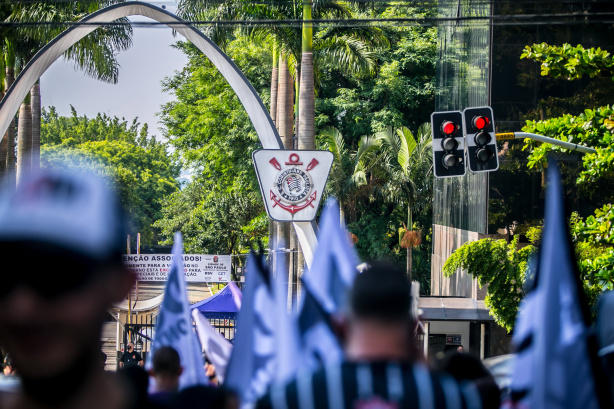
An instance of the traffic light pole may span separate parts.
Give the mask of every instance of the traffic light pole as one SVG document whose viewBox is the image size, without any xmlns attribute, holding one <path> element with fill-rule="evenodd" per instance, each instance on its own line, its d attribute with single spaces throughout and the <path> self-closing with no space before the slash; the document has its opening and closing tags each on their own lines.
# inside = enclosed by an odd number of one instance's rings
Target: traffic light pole
<svg viewBox="0 0 614 409">
<path fill-rule="evenodd" d="M 527 138 L 542 142 L 547 143 L 558 146 L 573 151 L 577 151 L 585 153 L 596 153 L 595 149 L 572 143 L 563 141 L 549 137 L 537 134 L 521 132 L 508 132 L 506 133 L 496 133 L 496 138 L 498 141 L 503 140 L 519 139 L 523 139 Z"/>
</svg>

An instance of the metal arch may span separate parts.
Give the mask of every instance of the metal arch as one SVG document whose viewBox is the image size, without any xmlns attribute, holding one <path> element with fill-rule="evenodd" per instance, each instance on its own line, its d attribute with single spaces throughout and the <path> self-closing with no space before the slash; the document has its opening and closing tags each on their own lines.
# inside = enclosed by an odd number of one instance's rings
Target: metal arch
<svg viewBox="0 0 614 409">
<path fill-rule="evenodd" d="M 120 18 L 138 15 L 150 18 L 171 27 L 195 45 L 209 59 L 225 78 L 236 94 L 244 107 L 256 131 L 264 149 L 283 149 L 283 144 L 268 112 L 259 96 L 249 81 L 229 57 L 204 34 L 175 15 L 152 5 L 140 2 L 128 2 L 112 5 L 87 16 L 80 21 L 91 23 L 109 23 Z M 34 84 L 47 69 L 70 47 L 100 26 L 92 25 L 74 25 L 63 32 L 37 52 L 24 68 L 0 103 L 0 142 L 6 132 L 21 103 Z M 317 241 L 314 228 L 316 223 L 301 222 L 293 224 L 307 263 L 310 267 Z"/>
<path fill-rule="evenodd" d="M 30 89 L 51 64 L 73 45 L 99 27 L 91 22 L 109 23 L 120 18 L 136 15 L 144 16 L 168 25 L 188 39 L 205 54 L 225 78 L 236 93 L 247 112 L 265 149 L 283 149 L 283 144 L 280 138 L 267 110 L 252 85 L 228 56 L 224 53 L 207 37 L 193 26 L 186 24 L 178 17 L 164 10 L 146 3 L 138 2 L 127 2 L 112 5 L 91 14 L 80 20 L 91 24 L 85 25 L 77 25 L 70 27 L 42 48 L 28 63 L 0 103 L 0 135 L 4 135 L 14 114 Z"/>
</svg>

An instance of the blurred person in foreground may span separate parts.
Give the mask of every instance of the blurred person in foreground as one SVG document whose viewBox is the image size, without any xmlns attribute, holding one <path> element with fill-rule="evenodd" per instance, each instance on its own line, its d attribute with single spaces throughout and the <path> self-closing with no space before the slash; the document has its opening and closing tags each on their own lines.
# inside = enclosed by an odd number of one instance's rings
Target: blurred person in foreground
<svg viewBox="0 0 614 409">
<path fill-rule="evenodd" d="M 101 179 L 91 175 L 58 170 L 29 175 L 21 180 L 18 186 L 0 190 L 0 258 L 3 263 L 3 284 L 0 288 L 0 344 L 9 351 L 21 377 L 21 389 L 14 393 L 0 393 L 0 408 L 132 408 L 135 403 L 133 393 L 120 378 L 104 371 L 100 364 L 100 335 L 107 308 L 124 299 L 136 278 L 122 265 L 121 254 L 125 242 L 124 215 L 118 200 Z"/>
<path fill-rule="evenodd" d="M 166 405 L 170 405 L 172 399 L 179 389 L 179 380 L 183 370 L 180 357 L 177 351 L 172 346 L 163 346 L 155 350 L 152 361 L 152 367 L 149 371 L 149 375 L 155 379 L 155 391 L 150 395 L 150 399 L 155 402 Z"/>
<path fill-rule="evenodd" d="M 614 402 L 614 323 L 612 319 L 614 312 L 614 291 L 605 291 L 599 298 L 597 305 L 597 313 L 596 328 L 598 348 L 598 355 L 600 359 L 605 377 L 605 382 L 608 386 L 610 394 L 611 401 Z"/>
<path fill-rule="evenodd" d="M 208 377 L 210 384 L 214 386 L 218 386 L 219 385 L 219 381 L 217 377 L 217 374 L 215 365 L 209 361 L 205 354 L 204 360 L 205 358 L 205 363 L 204 367 L 207 378 Z"/>
<path fill-rule="evenodd" d="M 10 354 L 6 353 L 3 364 L 3 374 L 6 376 L 14 376 L 16 375 L 16 371 L 13 365 L 12 360 Z"/>
<path fill-rule="evenodd" d="M 287 385 L 272 388 L 268 394 L 257 403 L 258 409 L 284 407 L 289 409 L 300 408 L 396 409 L 403 408 L 481 408 L 482 399 L 478 390 L 472 383 L 460 384 L 450 376 L 433 374 L 419 361 L 412 334 L 415 324 L 410 314 L 411 299 L 409 282 L 405 273 L 389 263 L 372 263 L 362 273 L 358 274 L 349 295 L 349 308 L 344 321 L 340 326 L 345 353 L 346 362 L 329 365 L 311 374 L 301 374 Z"/>
</svg>

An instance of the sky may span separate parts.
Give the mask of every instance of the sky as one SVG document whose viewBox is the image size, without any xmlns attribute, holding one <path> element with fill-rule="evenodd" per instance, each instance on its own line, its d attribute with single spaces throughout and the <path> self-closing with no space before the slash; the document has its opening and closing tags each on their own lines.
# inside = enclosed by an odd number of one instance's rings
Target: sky
<svg viewBox="0 0 614 409">
<path fill-rule="evenodd" d="M 73 63 L 60 58 L 41 76 L 41 97 L 43 107 L 55 106 L 60 115 L 70 115 L 70 105 L 74 106 L 78 114 L 94 117 L 99 113 L 126 119 L 130 124 L 136 116 L 141 124 L 148 123 L 150 135 L 162 136 L 156 114 L 160 112 L 161 105 L 173 99 L 172 94 L 162 92 L 161 81 L 184 67 L 188 59 L 179 51 L 170 46 L 176 42 L 185 38 L 178 34 L 174 37 L 171 29 L 165 26 L 133 27 L 133 46 L 117 56 L 120 66 L 118 83 L 114 85 L 98 81 L 74 69 Z M 159 7 L 165 5 L 167 11 L 176 12 L 176 3 L 154 1 L 153 4 Z M 153 21 L 144 17 L 133 17 L 131 21 Z"/>
</svg>

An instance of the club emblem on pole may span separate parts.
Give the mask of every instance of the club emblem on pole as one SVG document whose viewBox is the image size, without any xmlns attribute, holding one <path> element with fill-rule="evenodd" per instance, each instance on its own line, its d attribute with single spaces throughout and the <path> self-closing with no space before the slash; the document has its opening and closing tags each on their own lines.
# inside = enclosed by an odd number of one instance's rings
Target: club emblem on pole
<svg viewBox="0 0 614 409">
<path fill-rule="evenodd" d="M 260 150 L 254 153 L 253 158 L 268 214 L 272 219 L 280 221 L 312 221 L 315 216 L 332 162 L 332 153 L 325 151 Z"/>
</svg>

